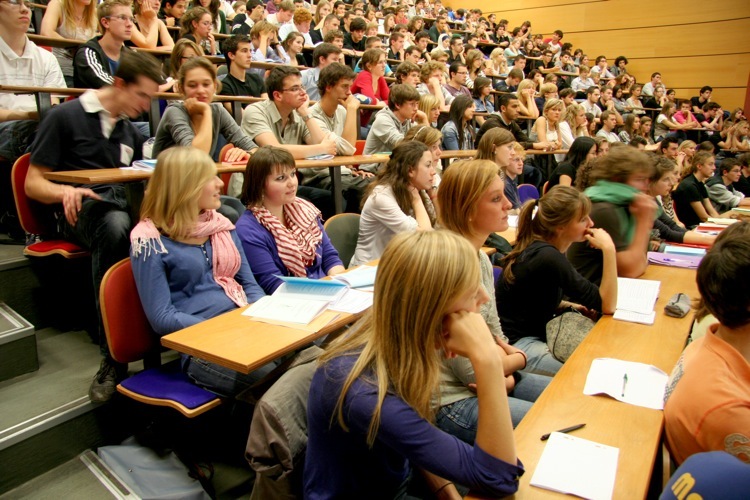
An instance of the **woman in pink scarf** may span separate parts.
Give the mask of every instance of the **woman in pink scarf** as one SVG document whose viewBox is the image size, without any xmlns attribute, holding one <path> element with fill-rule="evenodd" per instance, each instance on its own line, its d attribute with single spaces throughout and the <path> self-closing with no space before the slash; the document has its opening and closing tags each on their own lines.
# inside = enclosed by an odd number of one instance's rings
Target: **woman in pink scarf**
<svg viewBox="0 0 750 500">
<path fill-rule="evenodd" d="M 277 276 L 295 276 L 316 279 L 340 273 L 345 270 L 336 250 L 323 229 L 320 211 L 311 203 L 296 196 L 297 184 L 295 161 L 292 155 L 283 148 L 267 146 L 259 149 L 248 163 L 242 193 L 242 201 L 248 208 L 237 222 L 237 233 L 250 263 L 256 279 L 266 293 L 273 293 L 282 282 Z"/>
<path fill-rule="evenodd" d="M 264 295 L 254 278 L 231 222 L 215 210 L 221 205 L 220 197 L 223 183 L 218 177 L 215 164 L 206 153 L 194 148 L 176 147 L 165 151 L 158 156 L 157 166 L 147 188 L 141 210 L 141 220 L 131 233 L 131 261 L 135 280 L 144 310 L 152 327 L 158 335 L 165 335 L 255 301 Z M 233 397 L 262 376 L 263 368 L 247 376 L 190 356 L 183 356 L 182 369 L 198 384 L 222 396 Z"/>
</svg>

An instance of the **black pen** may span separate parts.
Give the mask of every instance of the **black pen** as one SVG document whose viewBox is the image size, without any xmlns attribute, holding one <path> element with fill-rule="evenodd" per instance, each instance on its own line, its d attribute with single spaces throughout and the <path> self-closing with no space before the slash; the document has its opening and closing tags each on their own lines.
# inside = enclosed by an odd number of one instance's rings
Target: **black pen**
<svg viewBox="0 0 750 500">
<path fill-rule="evenodd" d="M 584 423 L 568 427 L 557 431 L 555 432 L 566 433 L 582 428 L 587 424 Z M 543 441 L 548 440 L 551 434 L 552 433 L 548 433 L 541 436 L 541 440 Z"/>
</svg>

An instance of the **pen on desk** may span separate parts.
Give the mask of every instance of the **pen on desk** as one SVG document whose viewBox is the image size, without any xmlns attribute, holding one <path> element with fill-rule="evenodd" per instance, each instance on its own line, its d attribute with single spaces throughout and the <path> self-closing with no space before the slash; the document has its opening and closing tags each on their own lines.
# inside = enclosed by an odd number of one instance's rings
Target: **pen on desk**
<svg viewBox="0 0 750 500">
<path fill-rule="evenodd" d="M 566 433 L 579 429 L 585 426 L 586 425 L 584 422 L 583 424 L 579 424 L 569 427 L 556 431 L 554 432 Z M 541 440 L 543 441 L 548 440 L 551 434 L 552 433 L 548 433 L 541 436 Z"/>
<path fill-rule="evenodd" d="M 625 395 L 626 386 L 628 381 L 628 377 L 626 372 L 623 377 L 622 394 L 621 396 L 624 397 Z"/>
</svg>

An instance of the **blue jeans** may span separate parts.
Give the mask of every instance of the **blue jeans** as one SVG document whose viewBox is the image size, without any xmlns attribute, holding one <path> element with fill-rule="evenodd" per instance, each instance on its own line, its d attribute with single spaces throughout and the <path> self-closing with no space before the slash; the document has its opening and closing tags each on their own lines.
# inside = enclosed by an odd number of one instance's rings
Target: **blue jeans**
<svg viewBox="0 0 750 500">
<path fill-rule="evenodd" d="M 444 431 L 457 437 L 467 443 L 473 445 L 476 437 L 478 418 L 478 398 L 470 397 L 442 407 L 438 411 L 436 421 L 437 426 Z M 513 427 L 517 426 L 536 400 L 541 394 L 551 381 L 551 377 L 525 372 L 515 372 L 516 384 L 508 399 Z"/>
<path fill-rule="evenodd" d="M 543 375 L 554 376 L 563 365 L 550 352 L 545 342 L 534 337 L 525 337 L 518 340 L 513 346 L 524 351 L 527 356 L 527 362 L 526 371 Z"/>
<path fill-rule="evenodd" d="M 40 122 L 33 120 L 16 120 L 14 121 L 0 122 L 0 157 L 12 163 L 25 153 L 31 144 L 38 126 Z"/>
<path fill-rule="evenodd" d="M 125 200 L 124 188 L 120 186 L 111 186 L 96 191 L 108 201 L 100 201 L 89 198 L 84 199 L 76 226 L 71 226 L 65 221 L 62 230 L 64 237 L 81 245 L 89 250 L 92 255 L 92 274 L 97 312 L 99 319 L 99 344 L 103 354 L 108 353 L 99 304 L 99 292 L 102 279 L 107 270 L 113 265 L 129 255 L 130 242 L 129 237 L 132 224 Z"/>
<path fill-rule="evenodd" d="M 272 362 L 267 364 L 248 374 L 244 374 L 233 370 L 192 356 L 185 364 L 184 371 L 196 384 L 222 397 L 233 398 L 245 390 L 249 388 L 256 382 L 260 380 L 274 369 L 276 365 Z"/>
</svg>

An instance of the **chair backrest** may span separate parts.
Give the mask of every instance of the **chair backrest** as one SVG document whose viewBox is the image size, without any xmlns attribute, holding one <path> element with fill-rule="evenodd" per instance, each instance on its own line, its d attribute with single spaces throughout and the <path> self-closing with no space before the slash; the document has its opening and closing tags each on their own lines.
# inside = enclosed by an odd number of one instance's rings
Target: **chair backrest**
<svg viewBox="0 0 750 500">
<path fill-rule="evenodd" d="M 540 195 L 535 185 L 529 184 L 522 184 L 518 186 L 519 198 L 522 204 L 529 200 L 534 199 L 539 199 Z"/>
<path fill-rule="evenodd" d="M 356 248 L 359 230 L 360 214 L 342 213 L 329 218 L 324 225 L 324 229 L 330 238 L 331 242 L 336 249 L 344 266 L 348 267 L 350 261 L 354 254 Z"/>
<path fill-rule="evenodd" d="M 30 166 L 30 153 L 26 153 L 17 159 L 12 168 L 12 172 L 11 176 L 13 193 L 20 223 L 25 232 L 32 234 L 45 235 L 54 234 L 56 225 L 50 207 L 29 198 L 25 192 L 25 182 Z"/>
<path fill-rule="evenodd" d="M 158 337 L 153 331 L 143 310 L 133 275 L 130 258 L 118 262 L 109 269 L 102 280 L 100 291 L 100 307 L 110 353 L 115 360 L 121 363 L 127 363 L 143 359 L 146 354 L 156 351 L 159 347 Z"/>
<path fill-rule="evenodd" d="M 222 190 L 222 194 L 226 195 L 228 188 L 231 179 L 232 173 L 226 172 L 220 174 L 220 177 L 224 183 Z M 219 155 L 219 163 L 224 162 L 228 151 L 234 147 L 233 143 L 228 143 L 221 148 Z"/>
<path fill-rule="evenodd" d="M 357 140 L 355 144 L 355 155 L 362 155 L 363 153 L 366 142 L 366 140 Z"/>
</svg>

